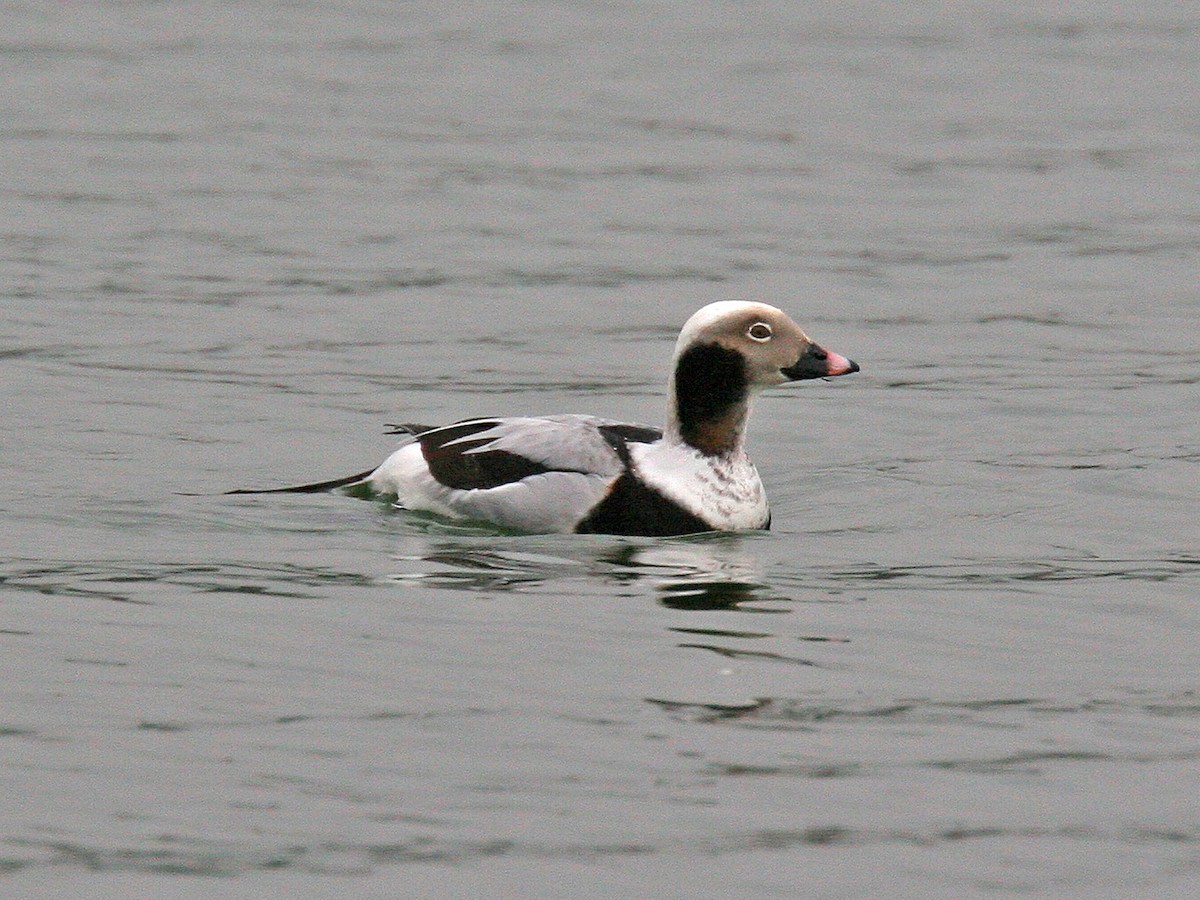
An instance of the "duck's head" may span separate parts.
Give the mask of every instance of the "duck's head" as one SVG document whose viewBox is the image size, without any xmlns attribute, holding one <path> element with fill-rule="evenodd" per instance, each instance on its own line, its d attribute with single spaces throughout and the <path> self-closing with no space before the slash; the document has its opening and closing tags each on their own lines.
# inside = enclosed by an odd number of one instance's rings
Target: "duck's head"
<svg viewBox="0 0 1200 900">
<path fill-rule="evenodd" d="M 837 376 L 859 371 L 859 366 L 845 357 L 827 350 L 815 343 L 782 310 L 764 303 L 734 300 L 713 302 L 698 311 L 684 324 L 675 349 L 676 367 L 686 355 L 696 356 L 736 354 L 743 359 L 743 377 L 749 391 L 796 380 Z"/>
<path fill-rule="evenodd" d="M 739 445 L 751 395 L 764 388 L 796 380 L 838 376 L 859 371 L 859 365 L 814 343 L 782 310 L 763 303 L 730 300 L 712 303 L 699 310 L 685 323 L 676 345 L 671 382 L 673 409 L 682 440 L 707 453 L 724 453 Z"/>
</svg>

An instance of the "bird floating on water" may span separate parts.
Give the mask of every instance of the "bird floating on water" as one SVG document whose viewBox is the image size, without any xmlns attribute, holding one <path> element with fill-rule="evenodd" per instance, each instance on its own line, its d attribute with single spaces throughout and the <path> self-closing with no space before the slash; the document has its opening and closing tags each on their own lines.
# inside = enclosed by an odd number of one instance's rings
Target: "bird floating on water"
<svg viewBox="0 0 1200 900">
<path fill-rule="evenodd" d="M 344 488 L 395 499 L 396 506 L 533 533 L 569 532 L 656 536 L 769 528 L 771 517 L 762 482 L 744 447 L 745 428 L 753 397 L 763 389 L 792 381 L 838 376 L 860 371 L 857 364 L 816 344 L 781 310 L 763 303 L 733 300 L 710 303 L 687 320 L 677 340 L 669 381 L 666 420 L 663 429 L 582 415 L 474 418 L 439 427 L 411 424 L 391 427 L 408 438 L 377 468 L 342 479 L 268 491 L 240 490 L 229 493 L 306 492 Z"/>
</svg>

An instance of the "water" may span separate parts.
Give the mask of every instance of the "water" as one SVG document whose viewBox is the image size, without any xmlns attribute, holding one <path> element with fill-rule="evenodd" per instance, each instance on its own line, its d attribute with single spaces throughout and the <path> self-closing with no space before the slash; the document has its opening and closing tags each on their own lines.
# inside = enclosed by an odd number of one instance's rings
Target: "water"
<svg viewBox="0 0 1200 900">
<path fill-rule="evenodd" d="M 1120 2 L 1070 10 L 1033 3 L 979 3 L 901 10 L 891 4 L 575 4 L 386 4 L 5 6 L 0 53 L 7 98 L 0 126 L 0 356 L 4 395 L 0 889 L 5 895 L 310 896 L 1193 896 L 1200 882 L 1198 612 L 1200 125 L 1200 19 L 1189 4 Z M 754 414 L 750 444 L 774 506 L 771 533 L 669 540 L 495 536 L 336 495 L 225 497 L 219 491 L 332 477 L 371 466 L 392 448 L 382 424 L 496 413 L 577 411 L 658 423 L 670 348 L 679 324 L 703 303 L 734 296 L 775 302 L 864 373 L 767 394 Z"/>
</svg>

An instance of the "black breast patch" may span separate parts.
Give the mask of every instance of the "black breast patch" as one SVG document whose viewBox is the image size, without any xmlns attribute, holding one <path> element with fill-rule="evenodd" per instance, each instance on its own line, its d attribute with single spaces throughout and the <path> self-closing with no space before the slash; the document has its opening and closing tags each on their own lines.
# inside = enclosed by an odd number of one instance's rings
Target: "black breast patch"
<svg viewBox="0 0 1200 900">
<path fill-rule="evenodd" d="M 714 530 L 711 525 L 654 489 L 643 483 L 629 471 L 618 478 L 607 495 L 574 529 L 579 533 L 589 533 L 646 536 L 666 536 L 699 533 Z"/>
</svg>

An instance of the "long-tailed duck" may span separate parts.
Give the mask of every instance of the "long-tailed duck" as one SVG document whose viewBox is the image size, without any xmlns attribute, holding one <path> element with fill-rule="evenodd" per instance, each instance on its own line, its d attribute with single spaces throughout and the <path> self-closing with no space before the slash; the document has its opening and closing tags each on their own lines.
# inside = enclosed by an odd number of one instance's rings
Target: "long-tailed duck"
<svg viewBox="0 0 1200 900">
<path fill-rule="evenodd" d="M 536 533 L 571 532 L 661 536 L 770 527 L 770 514 L 762 482 L 744 447 L 745 426 L 753 397 L 762 389 L 790 381 L 836 376 L 860 371 L 857 363 L 814 344 L 784 312 L 761 302 L 721 301 L 704 306 L 687 321 L 676 341 L 664 430 L 581 415 L 475 418 L 440 427 L 410 424 L 393 427 L 410 438 L 375 469 L 346 478 L 277 491 L 314 491 L 345 487 L 395 498 L 396 506 Z"/>
</svg>

